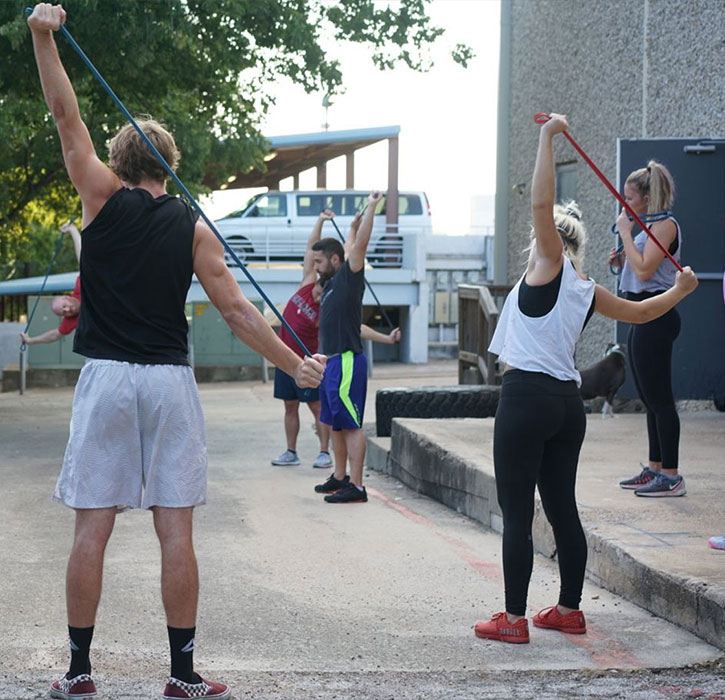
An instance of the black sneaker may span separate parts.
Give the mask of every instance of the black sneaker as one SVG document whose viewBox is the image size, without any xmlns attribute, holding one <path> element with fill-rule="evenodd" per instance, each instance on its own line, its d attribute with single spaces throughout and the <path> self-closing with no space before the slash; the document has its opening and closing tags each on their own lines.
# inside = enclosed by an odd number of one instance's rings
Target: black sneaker
<svg viewBox="0 0 725 700">
<path fill-rule="evenodd" d="M 364 486 L 361 490 L 352 483 L 348 483 L 345 487 L 336 492 L 329 495 L 325 496 L 324 500 L 329 503 L 350 503 L 367 502 L 367 494 Z"/>
<path fill-rule="evenodd" d="M 350 483 L 348 474 L 341 480 L 337 480 L 333 474 L 322 484 L 316 485 L 314 488 L 315 492 L 320 493 L 334 493 L 345 487 Z"/>
</svg>

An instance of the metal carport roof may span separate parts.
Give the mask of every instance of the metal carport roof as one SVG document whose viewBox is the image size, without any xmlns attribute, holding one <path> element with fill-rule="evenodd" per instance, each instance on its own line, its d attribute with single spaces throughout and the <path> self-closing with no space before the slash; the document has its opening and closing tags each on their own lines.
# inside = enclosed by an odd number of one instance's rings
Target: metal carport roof
<svg viewBox="0 0 725 700">
<path fill-rule="evenodd" d="M 270 149 L 266 162 L 267 173 L 254 169 L 248 172 L 239 171 L 229 179 L 234 178 L 231 182 L 219 183 L 207 182 L 208 186 L 224 189 L 232 189 L 258 187 L 278 188 L 280 180 L 297 176 L 302 172 L 313 167 L 321 168 L 328 161 L 341 156 L 346 156 L 351 160 L 355 151 L 383 140 L 392 140 L 395 145 L 395 157 L 397 169 L 397 141 L 400 131 L 400 126 L 385 126 L 381 127 L 274 136 L 268 138 Z M 354 187 L 348 174 L 347 188 Z"/>
</svg>

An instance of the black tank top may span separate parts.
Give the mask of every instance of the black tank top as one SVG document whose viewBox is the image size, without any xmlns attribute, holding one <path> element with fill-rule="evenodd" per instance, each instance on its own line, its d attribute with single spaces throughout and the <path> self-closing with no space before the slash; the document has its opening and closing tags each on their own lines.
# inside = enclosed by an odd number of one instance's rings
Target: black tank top
<svg viewBox="0 0 725 700">
<path fill-rule="evenodd" d="M 165 364 L 188 365 L 187 325 L 185 303 L 193 272 L 192 245 L 197 214 L 181 199 L 166 194 L 156 199 L 146 190 L 121 188 L 112 195 L 97 216 L 83 232 L 80 265 L 82 303 L 74 343 L 74 351 L 88 358 L 107 359 L 143 364 Z"/>
</svg>

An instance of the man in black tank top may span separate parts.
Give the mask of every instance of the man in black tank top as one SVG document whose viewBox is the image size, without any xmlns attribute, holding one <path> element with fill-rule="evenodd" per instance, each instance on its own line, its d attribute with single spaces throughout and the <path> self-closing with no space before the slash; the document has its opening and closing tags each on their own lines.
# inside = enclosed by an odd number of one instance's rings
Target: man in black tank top
<svg viewBox="0 0 725 700">
<path fill-rule="evenodd" d="M 320 355 L 302 359 L 283 343 L 243 294 L 224 261 L 222 244 L 185 202 L 166 193 L 167 174 L 135 130 L 127 125 L 110 142 L 110 168 L 99 159 L 80 115 L 74 91 L 59 58 L 53 35 L 66 19 L 62 6 L 37 5 L 28 19 L 43 92 L 59 132 L 66 168 L 83 204 L 81 271 L 83 302 L 74 348 L 88 358 L 76 387 L 69 442 L 54 498 L 76 510 L 75 537 L 67 569 L 67 593 L 71 662 L 69 672 L 51 685 L 50 696 L 65 700 L 96 695 L 88 656 L 100 597 L 104 553 L 118 510 L 133 506 L 151 509 L 162 552 L 162 589 L 171 653 L 171 673 L 162 697 L 224 699 L 232 693 L 225 684 L 206 681 L 193 671 L 193 655 L 199 578 L 191 536 L 193 508 L 205 502 L 206 464 L 203 424 L 196 387 L 188 362 L 185 300 L 193 273 L 238 338 L 287 373 L 302 387 L 318 387 L 326 359 Z M 139 124 L 172 168 L 179 159 L 173 138 L 159 123 L 147 119 Z"/>
</svg>

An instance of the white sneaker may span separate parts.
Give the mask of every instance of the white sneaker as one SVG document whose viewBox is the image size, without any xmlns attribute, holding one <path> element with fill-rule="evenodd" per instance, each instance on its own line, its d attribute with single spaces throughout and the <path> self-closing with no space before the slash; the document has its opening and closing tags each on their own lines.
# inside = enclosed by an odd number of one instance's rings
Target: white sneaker
<svg viewBox="0 0 725 700">
<path fill-rule="evenodd" d="M 272 460 L 270 464 L 277 466 L 295 466 L 300 464 L 300 461 L 296 453 L 288 449 L 278 457 Z"/>
<path fill-rule="evenodd" d="M 312 466 L 315 468 L 328 468 L 333 467 L 333 462 L 331 457 L 328 452 L 320 451 L 314 462 Z"/>
</svg>

